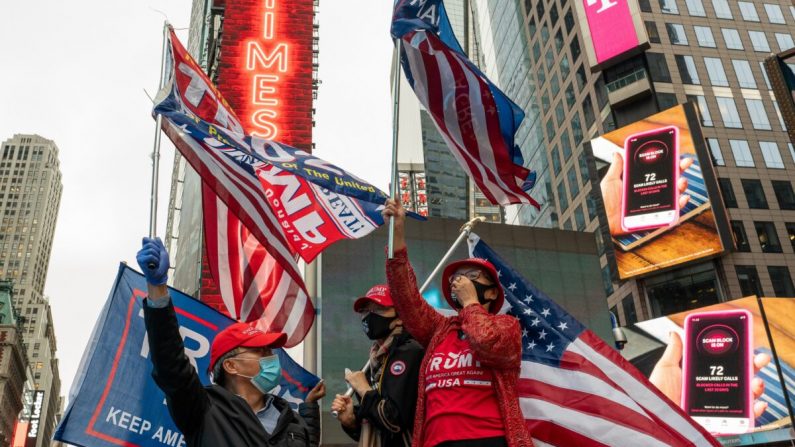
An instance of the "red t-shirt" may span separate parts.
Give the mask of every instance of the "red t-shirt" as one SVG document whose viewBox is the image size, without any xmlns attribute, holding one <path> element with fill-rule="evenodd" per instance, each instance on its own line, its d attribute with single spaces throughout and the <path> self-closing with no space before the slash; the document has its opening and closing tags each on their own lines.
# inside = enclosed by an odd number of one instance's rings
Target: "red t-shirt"
<svg viewBox="0 0 795 447">
<path fill-rule="evenodd" d="M 505 435 L 504 425 L 500 413 L 496 392 L 493 384 L 494 376 L 492 370 L 482 367 L 466 338 L 462 340 L 457 331 L 453 331 L 435 348 L 425 371 L 426 411 L 422 447 L 431 447 L 446 441 L 496 437 Z"/>
</svg>

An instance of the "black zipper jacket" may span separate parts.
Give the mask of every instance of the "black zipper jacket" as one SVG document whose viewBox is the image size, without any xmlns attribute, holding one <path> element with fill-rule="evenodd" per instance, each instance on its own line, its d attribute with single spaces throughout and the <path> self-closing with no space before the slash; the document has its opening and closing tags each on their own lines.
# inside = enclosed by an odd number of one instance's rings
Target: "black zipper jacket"
<svg viewBox="0 0 795 447">
<path fill-rule="evenodd" d="M 382 447 L 402 447 L 411 445 L 412 433 L 417 396 L 418 378 L 420 365 L 424 356 L 424 348 L 407 333 L 403 332 L 398 337 L 389 349 L 380 390 L 369 390 L 362 398 L 360 404 L 354 407 L 357 426 L 353 429 L 343 428 L 351 438 L 358 441 L 360 435 L 362 420 L 365 419 L 378 430 Z"/>
<path fill-rule="evenodd" d="M 173 305 L 169 303 L 165 308 L 153 308 L 144 303 L 144 314 L 153 368 L 152 376 L 159 387 L 166 395 L 169 412 L 177 426 L 183 434 L 189 447 L 222 447 L 226 446 L 241 447 L 253 446 L 312 447 L 319 445 L 320 429 L 319 407 L 317 403 L 303 403 L 299 408 L 299 414 L 293 411 L 285 400 L 274 395 L 272 403 L 280 413 L 276 427 L 270 436 L 265 430 L 254 412 L 244 399 L 217 385 L 205 387 L 201 384 L 198 374 L 184 353 L 184 347 Z"/>
</svg>

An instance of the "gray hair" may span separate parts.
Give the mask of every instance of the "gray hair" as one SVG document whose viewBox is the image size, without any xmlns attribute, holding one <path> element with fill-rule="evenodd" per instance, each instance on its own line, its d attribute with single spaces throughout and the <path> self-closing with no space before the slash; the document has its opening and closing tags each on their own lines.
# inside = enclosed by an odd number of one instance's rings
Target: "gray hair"
<svg viewBox="0 0 795 447">
<path fill-rule="evenodd" d="M 211 376 L 211 381 L 221 386 L 225 386 L 226 376 L 225 370 L 223 368 L 223 363 L 227 360 L 237 356 L 240 352 L 239 348 L 235 348 L 220 357 L 216 362 L 212 369 Z"/>
</svg>

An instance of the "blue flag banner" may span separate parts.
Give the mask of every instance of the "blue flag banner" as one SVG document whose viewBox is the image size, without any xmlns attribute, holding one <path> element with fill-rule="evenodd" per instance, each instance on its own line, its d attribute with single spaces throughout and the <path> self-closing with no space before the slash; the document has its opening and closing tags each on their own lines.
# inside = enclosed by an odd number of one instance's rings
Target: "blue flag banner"
<svg viewBox="0 0 795 447">
<path fill-rule="evenodd" d="M 647 378 L 616 351 L 510 266 L 476 235 L 472 233 L 469 238 L 470 256 L 488 260 L 496 267 L 499 281 L 505 293 L 507 313 L 518 320 L 521 330 L 522 353 L 521 370 L 517 388 L 522 413 L 536 445 L 561 447 L 618 445 L 716 447 L 719 443 L 649 382 Z"/>
<path fill-rule="evenodd" d="M 146 282 L 143 276 L 122 263 L 108 301 L 99 317 L 84 355 L 69 397 L 69 405 L 54 435 L 56 440 L 79 446 L 133 446 L 142 447 L 185 446 L 183 438 L 170 417 L 165 401 L 165 397 L 152 378 L 143 314 L 143 300 L 146 296 Z M 196 369 L 203 384 L 209 385 L 208 369 L 211 343 L 216 334 L 234 321 L 175 289 L 169 289 L 177 314 L 185 346 L 185 352 Z M 304 400 L 310 389 L 320 380 L 299 366 L 282 350 L 277 350 L 283 370 L 281 384 L 274 392 L 296 405 Z"/>
</svg>

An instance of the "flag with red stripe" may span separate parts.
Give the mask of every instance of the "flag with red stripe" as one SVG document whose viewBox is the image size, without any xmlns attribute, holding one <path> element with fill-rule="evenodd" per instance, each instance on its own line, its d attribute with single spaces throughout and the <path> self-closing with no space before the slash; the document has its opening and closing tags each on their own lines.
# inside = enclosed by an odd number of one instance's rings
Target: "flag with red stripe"
<svg viewBox="0 0 795 447">
<path fill-rule="evenodd" d="M 314 309 L 303 282 L 296 281 L 226 206 L 209 187 L 203 186 L 204 229 L 206 249 L 212 274 L 230 317 L 240 321 L 253 322 L 262 330 L 272 332 L 285 332 L 288 336 L 287 346 L 297 345 L 311 326 L 314 318 Z"/>
<path fill-rule="evenodd" d="M 471 256 L 488 260 L 495 265 L 510 308 L 508 312 L 521 322 L 523 347 L 521 373 L 518 388 L 521 409 L 536 446 L 554 446 L 558 447 L 623 446 L 665 447 L 672 446 L 721 446 L 710 434 L 661 393 L 645 376 L 609 346 L 509 266 L 475 234 L 468 239 Z"/>
<path fill-rule="evenodd" d="M 524 166 L 521 152 L 514 142 L 515 135 L 525 113 L 501 91 L 466 57 L 454 35 L 441 0 L 398 0 L 395 5 L 392 27 L 392 37 L 401 40 L 401 62 L 405 76 L 421 102 L 428 111 L 447 145 L 464 170 L 475 182 L 483 194 L 494 204 L 530 204 L 539 209 L 539 204 L 527 193 L 535 184 L 535 173 Z"/>
</svg>

